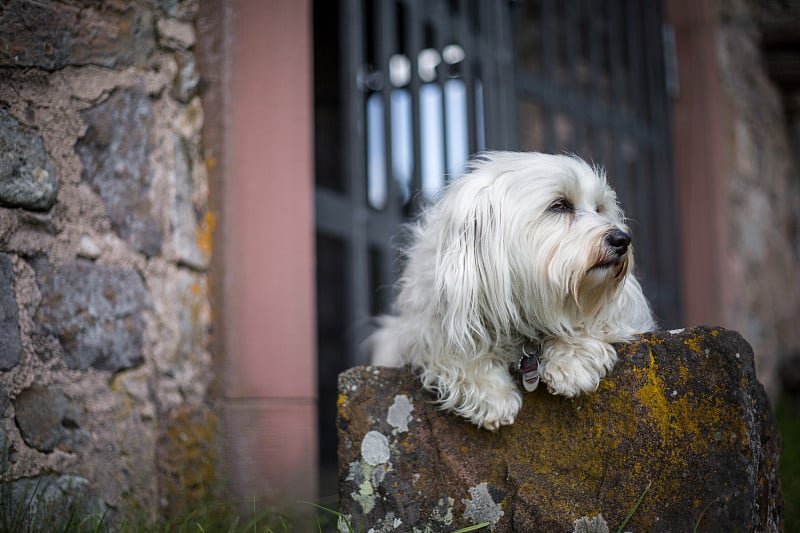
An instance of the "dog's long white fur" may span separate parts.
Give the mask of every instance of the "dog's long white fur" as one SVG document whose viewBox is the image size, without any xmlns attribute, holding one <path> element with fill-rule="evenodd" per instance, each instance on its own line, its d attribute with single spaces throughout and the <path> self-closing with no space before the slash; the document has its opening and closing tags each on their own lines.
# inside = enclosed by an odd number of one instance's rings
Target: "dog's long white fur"
<svg viewBox="0 0 800 533">
<path fill-rule="evenodd" d="M 542 343 L 541 377 L 551 393 L 571 396 L 597 389 L 600 380 L 615 364 L 617 356 L 610 343 L 629 340 L 636 334 L 652 330 L 655 326 L 651 310 L 633 273 L 633 249 L 609 264 L 608 233 L 616 228 L 628 232 L 617 200 L 602 171 L 572 156 L 531 153 L 491 152 L 473 161 L 466 175 L 450 183 L 415 225 L 392 316 L 381 317 L 379 328 L 371 338 L 374 365 L 412 364 L 419 373 L 423 386 L 435 392 L 441 406 L 491 430 L 513 422 L 523 400 L 509 369 L 520 357 L 520 346 L 528 339 Z M 567 202 L 572 209 L 553 209 L 558 200 Z"/>
</svg>

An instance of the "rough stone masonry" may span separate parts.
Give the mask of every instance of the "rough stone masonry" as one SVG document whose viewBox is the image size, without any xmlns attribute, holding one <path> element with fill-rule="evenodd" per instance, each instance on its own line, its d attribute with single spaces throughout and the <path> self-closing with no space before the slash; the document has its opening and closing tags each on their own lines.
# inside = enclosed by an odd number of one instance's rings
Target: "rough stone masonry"
<svg viewBox="0 0 800 533">
<path fill-rule="evenodd" d="M 210 234 L 214 220 L 208 208 L 207 173 L 199 138 L 204 115 L 197 89 L 199 77 L 194 61 L 196 0 L 73 2 L 9 0 L 0 6 L 0 387 L 0 486 L 5 504 L 33 496 L 35 509 L 48 505 L 68 507 L 81 500 L 101 512 L 153 515 L 206 494 L 214 474 L 214 436 L 217 424 L 210 405 L 211 361 L 208 349 L 211 320 L 207 293 Z"/>
<path fill-rule="evenodd" d="M 492 433 L 436 408 L 433 395 L 422 389 L 409 368 L 356 367 L 339 375 L 339 484 L 341 508 L 355 530 L 390 531 L 450 531 L 475 524 L 489 523 L 494 531 L 616 531 L 639 498 L 643 499 L 624 530 L 653 532 L 698 531 L 783 531 L 783 505 L 777 470 L 780 450 L 779 436 L 764 388 L 755 378 L 752 348 L 735 332 L 703 327 L 687 330 L 647 334 L 629 344 L 617 345 L 620 361 L 596 392 L 571 399 L 550 395 L 544 387 L 525 395 L 523 406 L 514 424 Z"/>
</svg>

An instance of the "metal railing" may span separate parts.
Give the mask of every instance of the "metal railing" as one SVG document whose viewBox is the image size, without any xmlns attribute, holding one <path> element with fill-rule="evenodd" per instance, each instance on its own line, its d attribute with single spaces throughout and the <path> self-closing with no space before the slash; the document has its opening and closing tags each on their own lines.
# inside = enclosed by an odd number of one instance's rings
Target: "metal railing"
<svg viewBox="0 0 800 533">
<path fill-rule="evenodd" d="M 666 74 L 664 36 L 666 31 L 660 2 L 572 0 L 568 1 L 539 0 L 516 3 L 514 8 L 517 94 L 521 109 L 520 144 L 523 148 L 550 152 L 569 151 L 604 166 L 630 221 L 635 240 L 637 269 L 647 294 L 662 325 L 673 326 L 680 324 L 679 272 L 676 211 L 671 149 L 670 104 Z"/>
</svg>

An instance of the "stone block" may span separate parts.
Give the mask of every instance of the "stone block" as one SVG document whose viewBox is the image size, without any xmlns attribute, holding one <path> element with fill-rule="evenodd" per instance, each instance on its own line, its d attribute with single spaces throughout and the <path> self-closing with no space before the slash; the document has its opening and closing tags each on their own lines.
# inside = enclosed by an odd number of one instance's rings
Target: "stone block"
<svg viewBox="0 0 800 533">
<path fill-rule="evenodd" d="M 142 351 L 145 323 L 142 314 L 144 310 L 151 307 L 151 298 L 144 286 L 141 276 L 130 268 L 97 264 L 81 258 L 54 268 L 45 258 L 36 258 L 32 263 L 42 298 L 35 318 L 42 334 L 54 336 L 62 346 L 65 363 L 69 369 L 82 369 L 92 368 L 114 372 L 140 365 L 144 359 Z"/>
<path fill-rule="evenodd" d="M 69 451 L 74 451 L 82 444 L 88 441 L 89 435 L 80 428 L 80 411 L 65 395 L 58 387 L 50 386 L 33 385 L 20 393 L 13 401 L 15 412 L 16 423 L 26 444 L 43 452 L 52 452 L 56 447 Z"/>
<path fill-rule="evenodd" d="M 207 258 L 199 246 L 198 232 L 199 230 L 198 217 L 193 200 L 192 161 L 186 141 L 181 137 L 174 134 L 173 138 L 174 184 L 175 188 L 174 203 L 170 218 L 172 238 L 172 244 L 179 261 L 196 269 L 202 269 L 206 266 Z"/>
<path fill-rule="evenodd" d="M 99 5 L 75 5 L 65 2 L 32 2 L 25 0 L 8 0 L 0 10 L 0 66 L 20 66 L 33 67 L 49 70 L 57 70 L 69 65 L 96 65 L 112 68 L 143 64 L 156 50 L 153 14 L 136 3 L 131 3 L 125 8 L 117 8 L 111 4 Z"/>
<path fill-rule="evenodd" d="M 409 368 L 355 367 L 339 376 L 339 485 L 341 510 L 354 526 L 383 531 L 447 531 L 488 521 L 496 532 L 572 531 L 580 525 L 605 523 L 616 531 L 641 495 L 645 495 L 625 529 L 633 531 L 782 531 L 782 499 L 777 470 L 781 442 L 765 391 L 755 376 L 752 349 L 736 332 L 702 327 L 689 330 L 648 334 L 631 343 L 617 345 L 620 361 L 596 392 L 572 399 L 551 395 L 544 386 L 524 396 L 524 404 L 514 424 L 493 432 L 478 428 L 463 419 L 437 409 L 434 396 L 422 389 Z"/>
<path fill-rule="evenodd" d="M 178 68 L 173 83 L 171 94 L 175 99 L 183 103 L 187 103 L 197 94 L 200 81 L 200 75 L 193 54 L 179 50 L 174 53 L 174 57 Z"/>
<path fill-rule="evenodd" d="M 55 168 L 45 148 L 42 137 L 35 130 L 21 124 L 4 109 L 0 108 L 0 205 L 38 210 L 48 210 L 55 202 L 58 188 Z"/>
<path fill-rule="evenodd" d="M 181 48 L 188 49 L 194 46 L 196 41 L 196 37 L 193 24 L 189 22 L 180 21 L 175 19 L 167 18 L 165 19 L 159 19 L 156 24 L 159 42 L 163 46 L 169 48 Z"/>
<path fill-rule="evenodd" d="M 0 370 L 8 370 L 17 365 L 20 359 L 22 349 L 20 335 L 18 310 L 14 287 L 14 275 L 13 266 L 10 256 L 0 253 Z"/>
<path fill-rule="evenodd" d="M 115 91 L 105 102 L 83 112 L 82 116 L 87 125 L 86 133 L 75 146 L 83 165 L 82 179 L 90 184 L 103 201 L 108 215 L 116 232 L 136 249 L 148 256 L 155 256 L 160 252 L 162 241 L 161 223 L 156 213 L 150 197 L 153 171 L 149 160 L 155 135 L 153 109 L 147 94 L 140 88 Z"/>
</svg>

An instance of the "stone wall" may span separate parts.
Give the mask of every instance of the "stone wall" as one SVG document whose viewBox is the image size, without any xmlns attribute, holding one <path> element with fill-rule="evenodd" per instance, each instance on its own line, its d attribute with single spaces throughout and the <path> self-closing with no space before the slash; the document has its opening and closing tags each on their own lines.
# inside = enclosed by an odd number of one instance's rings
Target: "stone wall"
<svg viewBox="0 0 800 533">
<path fill-rule="evenodd" d="M 726 172 L 729 234 L 728 264 L 730 273 L 728 325 L 739 331 L 754 347 L 758 375 L 773 398 L 780 388 L 778 370 L 782 359 L 800 350 L 800 330 L 796 324 L 800 311 L 800 177 L 792 151 L 783 102 L 776 86 L 770 79 L 760 45 L 762 28 L 759 23 L 771 14 L 765 11 L 770 5 L 744 0 L 717 0 L 718 52 L 722 94 L 725 168 Z"/>
<path fill-rule="evenodd" d="M 206 170 L 199 136 L 204 114 L 197 92 L 199 78 L 194 62 L 196 0 L 73 2 L 9 0 L 0 7 L 0 345 L 0 440 L 3 446 L 2 485 L 15 495 L 32 486 L 76 486 L 101 508 L 114 511 L 155 513 L 184 501 L 204 496 L 214 472 L 216 419 L 208 401 L 212 375 L 208 347 L 211 319 L 207 295 L 210 236 L 214 220 L 208 209 Z"/>
</svg>

